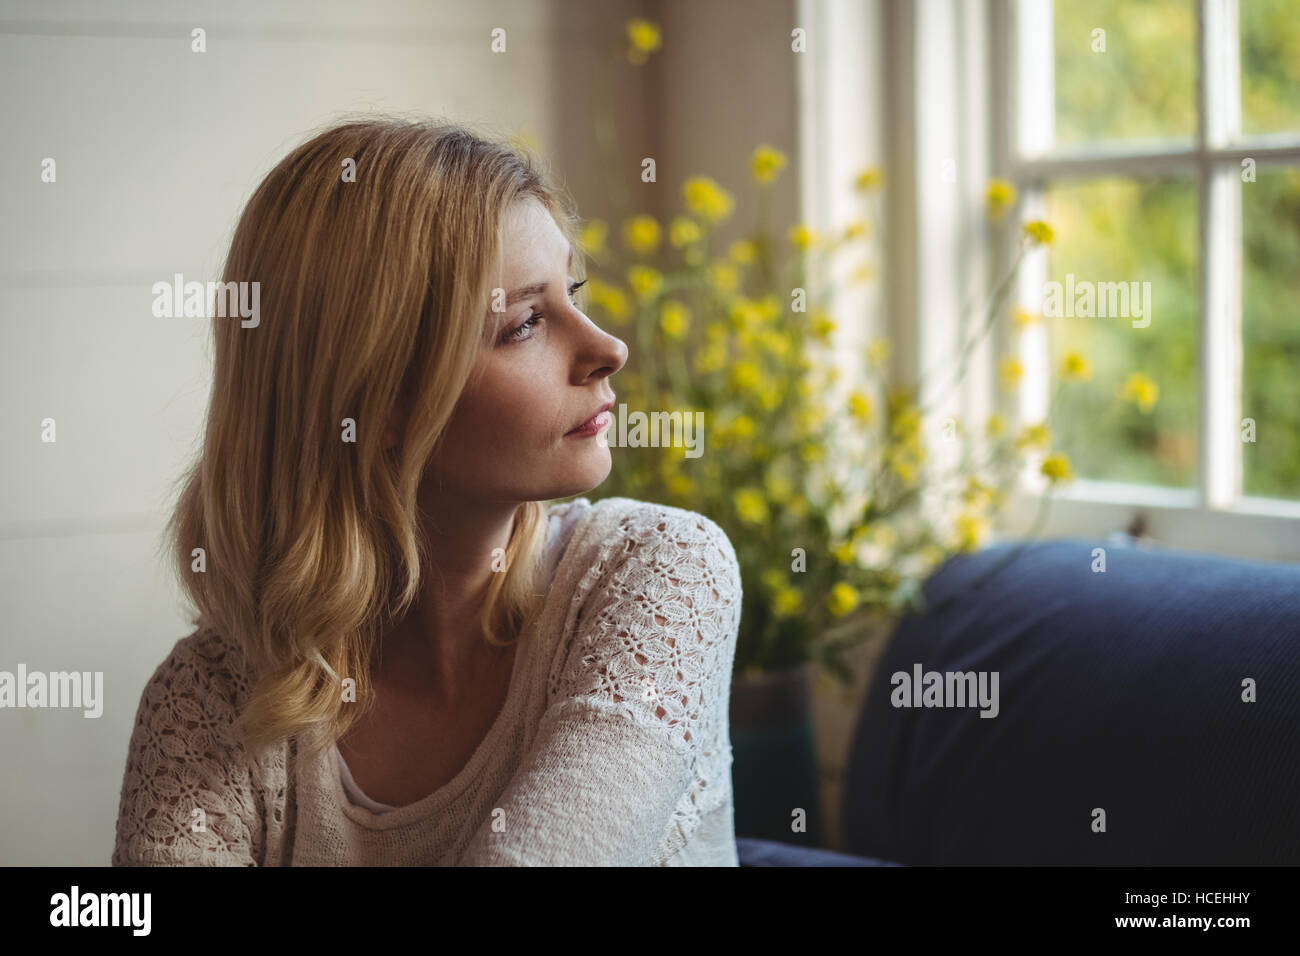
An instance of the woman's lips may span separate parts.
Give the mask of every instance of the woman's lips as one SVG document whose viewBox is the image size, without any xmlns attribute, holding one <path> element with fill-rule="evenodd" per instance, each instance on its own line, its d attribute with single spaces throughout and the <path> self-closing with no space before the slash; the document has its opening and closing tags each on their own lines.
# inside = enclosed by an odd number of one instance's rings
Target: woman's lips
<svg viewBox="0 0 1300 956">
<path fill-rule="evenodd" d="M 611 424 L 611 416 L 608 410 L 598 414 L 578 428 L 566 433 L 566 437 L 573 437 L 577 438 L 594 436 Z"/>
</svg>

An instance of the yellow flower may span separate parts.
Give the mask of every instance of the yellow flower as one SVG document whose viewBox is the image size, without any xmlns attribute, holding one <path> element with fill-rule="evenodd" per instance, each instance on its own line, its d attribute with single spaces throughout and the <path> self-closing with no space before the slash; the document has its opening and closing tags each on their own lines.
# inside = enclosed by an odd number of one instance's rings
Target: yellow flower
<svg viewBox="0 0 1300 956">
<path fill-rule="evenodd" d="M 677 216 L 672 219 L 669 228 L 670 243 L 675 247 L 679 248 L 699 241 L 703 235 L 698 223 L 686 216 Z"/>
<path fill-rule="evenodd" d="M 783 333 L 774 329 L 764 329 L 758 335 L 759 341 L 768 352 L 778 359 L 784 359 L 789 355 L 793 347 L 789 338 Z"/>
<path fill-rule="evenodd" d="M 866 356 L 868 363 L 874 367 L 878 367 L 889 359 L 892 349 L 891 342 L 887 339 L 875 339 L 866 347 Z"/>
<path fill-rule="evenodd" d="M 606 312 L 614 321 L 619 322 L 626 320 L 630 312 L 630 304 L 624 292 L 620 289 L 593 277 L 589 285 L 591 300 Z"/>
<path fill-rule="evenodd" d="M 871 166 L 860 171 L 855 178 L 855 189 L 861 192 L 869 192 L 879 187 L 883 183 L 884 173 L 878 166 Z"/>
<path fill-rule="evenodd" d="M 989 418 L 986 424 L 986 431 L 989 437 L 995 438 L 1000 436 L 1005 432 L 1007 425 L 1005 417 L 1000 413 L 993 413 Z"/>
<path fill-rule="evenodd" d="M 788 512 L 797 517 L 803 517 L 807 515 L 809 506 L 807 498 L 802 495 L 796 495 L 787 502 L 785 507 Z"/>
<path fill-rule="evenodd" d="M 813 316 L 812 327 L 812 334 L 819 340 L 823 342 L 827 342 L 837 328 L 836 324 L 830 316 L 823 311 L 819 311 Z"/>
<path fill-rule="evenodd" d="M 974 475 L 970 475 L 967 480 L 967 484 L 962 494 L 963 501 L 973 508 L 981 508 L 991 503 L 994 496 L 994 490 Z"/>
<path fill-rule="evenodd" d="M 1092 377 L 1092 368 L 1087 358 L 1077 351 L 1071 351 L 1066 353 L 1062 360 L 1061 373 L 1062 378 L 1068 380 L 1085 381 Z"/>
<path fill-rule="evenodd" d="M 711 264 L 708 271 L 709 280 L 719 290 L 728 293 L 735 292 L 739 284 L 739 274 L 733 265 L 723 262 Z"/>
<path fill-rule="evenodd" d="M 773 614 L 778 618 L 787 618 L 799 614 L 803 609 L 803 599 L 800 591 L 792 587 L 782 587 L 776 594 L 773 603 Z"/>
<path fill-rule="evenodd" d="M 663 275 L 657 270 L 649 266 L 635 265 L 628 268 L 627 273 L 628 282 L 635 296 L 639 301 L 644 302 L 653 298 L 663 286 Z"/>
<path fill-rule="evenodd" d="M 871 536 L 876 546 L 887 551 L 891 550 L 896 547 L 898 540 L 898 532 L 892 527 L 888 525 L 877 525 L 872 529 Z"/>
<path fill-rule="evenodd" d="M 627 21 L 626 26 L 626 32 L 629 43 L 628 54 L 629 62 L 635 65 L 643 65 L 648 60 L 648 55 L 659 49 L 661 45 L 661 31 L 657 23 L 641 18 L 634 18 Z"/>
<path fill-rule="evenodd" d="M 744 392 L 756 390 L 760 386 L 762 378 L 761 371 L 755 363 L 747 361 L 742 361 L 734 364 L 731 370 L 731 385 L 738 391 Z"/>
<path fill-rule="evenodd" d="M 1016 357 L 1004 357 L 999 366 L 999 375 L 1004 389 L 1009 391 L 1015 389 L 1023 377 L 1024 369 L 1022 364 Z"/>
<path fill-rule="evenodd" d="M 788 162 L 785 154 L 775 148 L 765 145 L 760 145 L 754 152 L 751 159 L 751 167 L 754 178 L 760 184 L 766 184 L 772 182 Z"/>
<path fill-rule="evenodd" d="M 734 197 L 720 186 L 717 182 L 708 177 L 699 176 L 688 179 L 683 186 L 683 196 L 687 209 L 710 223 L 717 223 L 729 217 L 734 207 Z"/>
<path fill-rule="evenodd" d="M 604 250 L 608 232 L 608 224 L 601 219 L 594 219 L 583 225 L 580 236 L 580 245 L 589 254 L 596 255 Z"/>
<path fill-rule="evenodd" d="M 890 470 L 906 485 L 911 485 L 917 479 L 917 471 L 914 463 L 908 459 L 896 449 L 891 449 L 885 454 Z"/>
<path fill-rule="evenodd" d="M 873 412 L 869 396 L 860 390 L 855 390 L 849 395 L 848 402 L 850 414 L 863 424 L 870 424 L 873 416 Z"/>
<path fill-rule="evenodd" d="M 1035 243 L 1046 245 L 1051 244 L 1054 238 L 1054 232 L 1051 226 L 1042 220 L 1027 221 L 1023 225 L 1024 234 Z"/>
<path fill-rule="evenodd" d="M 864 220 L 855 220 L 846 227 L 843 237 L 845 240 L 849 240 L 867 236 L 869 228 L 868 225 Z"/>
<path fill-rule="evenodd" d="M 764 478 L 765 487 L 769 498 L 779 502 L 789 498 L 793 491 L 790 481 L 782 475 L 769 471 Z"/>
<path fill-rule="evenodd" d="M 991 179 L 988 184 L 986 192 L 987 209 L 990 219 L 999 220 L 1005 215 L 1006 210 L 1016 202 L 1017 194 L 1014 184 L 1002 179 Z"/>
<path fill-rule="evenodd" d="M 957 516 L 955 524 L 957 535 L 956 548 L 961 551 L 974 551 L 983 539 L 988 529 L 988 522 L 977 514 L 963 512 Z"/>
<path fill-rule="evenodd" d="M 805 225 L 798 224 L 789 228 L 788 235 L 791 242 L 799 251 L 805 251 L 817 241 L 817 237 L 814 231 Z"/>
<path fill-rule="evenodd" d="M 806 432 L 817 432 L 825 422 L 826 412 L 820 407 L 809 407 L 800 411 L 796 417 L 796 422 L 799 428 Z"/>
<path fill-rule="evenodd" d="M 750 299 L 740 298 L 733 302 L 727 313 L 733 328 L 740 333 L 746 333 L 763 325 L 763 313 Z"/>
<path fill-rule="evenodd" d="M 737 515 L 741 521 L 751 524 L 762 524 L 768 521 L 768 510 L 766 502 L 762 495 L 757 489 L 746 487 L 736 491 L 733 496 L 733 502 Z"/>
<path fill-rule="evenodd" d="M 656 251 L 659 245 L 661 232 L 659 224 L 654 217 L 647 215 L 638 215 L 626 221 L 623 227 L 623 237 L 625 245 L 635 253 L 639 255 L 648 255 Z"/>
<path fill-rule="evenodd" d="M 1132 373 L 1123 386 L 1120 393 L 1121 398 L 1135 402 L 1143 413 L 1149 412 L 1157 401 L 1159 393 L 1158 385 L 1143 373 Z"/>
<path fill-rule="evenodd" d="M 675 474 L 666 479 L 666 484 L 669 491 L 677 497 L 690 500 L 697 497 L 697 489 L 695 483 L 689 478 L 681 474 Z"/>
<path fill-rule="evenodd" d="M 850 541 L 846 541 L 841 544 L 831 549 L 831 554 L 838 563 L 843 564 L 849 564 L 853 562 L 855 555 L 855 549 L 854 542 Z"/>
<path fill-rule="evenodd" d="M 1073 476 L 1069 459 L 1063 453 L 1046 456 L 1040 467 L 1041 473 L 1048 478 L 1051 483 L 1066 482 L 1072 480 Z"/>
<path fill-rule="evenodd" d="M 929 570 L 934 568 L 944 561 L 947 556 L 942 548 L 934 544 L 930 544 L 920 549 L 918 555 L 925 569 Z"/>
<path fill-rule="evenodd" d="M 919 436 L 921 425 L 921 411 L 904 396 L 895 398 L 891 412 L 892 420 L 891 433 L 895 438 L 905 442 L 915 439 Z"/>
<path fill-rule="evenodd" d="M 1022 307 L 1017 307 L 1013 313 L 1013 319 L 1017 327 L 1022 328 L 1040 321 L 1041 316 Z"/>
<path fill-rule="evenodd" d="M 860 596 L 856 589 L 844 582 L 838 582 L 831 589 L 828 599 L 828 606 L 833 616 L 841 617 L 852 611 L 859 604 Z"/>
<path fill-rule="evenodd" d="M 696 372 L 703 375 L 711 374 L 724 368 L 727 363 L 727 355 L 725 344 L 714 342 L 697 351 L 694 364 Z"/>
<path fill-rule="evenodd" d="M 730 433 L 736 437 L 742 439 L 747 439 L 753 436 L 757 426 L 751 417 L 742 414 L 735 417 L 730 424 Z"/>
<path fill-rule="evenodd" d="M 682 304 L 674 300 L 665 301 L 661 309 L 660 322 L 661 329 L 670 340 L 681 340 L 689 327 L 690 319 L 689 310 Z"/>
<path fill-rule="evenodd" d="M 1050 430 L 1042 424 L 1024 426 L 1016 442 L 1018 448 L 1045 447 L 1051 440 Z"/>
<path fill-rule="evenodd" d="M 728 257 L 731 261 L 741 265 L 746 265 L 752 263 L 757 255 L 754 243 L 749 240 L 735 240 L 730 244 Z"/>
<path fill-rule="evenodd" d="M 799 453 L 805 462 L 812 463 L 820 461 L 824 458 L 824 450 L 819 446 L 809 442 L 805 442 L 800 447 Z"/>
</svg>

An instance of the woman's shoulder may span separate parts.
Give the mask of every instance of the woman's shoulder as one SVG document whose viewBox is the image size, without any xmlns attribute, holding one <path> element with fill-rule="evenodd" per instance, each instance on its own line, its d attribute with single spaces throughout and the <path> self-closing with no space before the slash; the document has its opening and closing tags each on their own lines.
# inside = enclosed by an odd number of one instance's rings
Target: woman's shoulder
<svg viewBox="0 0 1300 956">
<path fill-rule="evenodd" d="M 190 634 L 176 641 L 171 650 L 156 668 L 145 685 L 140 704 L 141 716 L 166 714 L 169 721 L 182 720 L 194 707 L 211 722 L 229 723 L 248 698 L 254 683 L 243 652 L 236 642 L 229 640 L 210 627 L 200 626 Z"/>
<path fill-rule="evenodd" d="M 738 637 L 743 597 L 739 567 L 733 546 L 720 525 L 698 511 L 633 499 L 612 497 L 593 504 L 604 516 L 587 541 L 590 552 L 580 556 L 583 570 L 562 653 L 551 682 L 549 698 L 563 708 L 610 710 L 628 715 L 687 755 L 720 732 Z"/>
<path fill-rule="evenodd" d="M 733 545 L 724 530 L 708 516 L 693 510 L 631 498 L 611 497 L 592 503 L 586 532 L 573 548 L 578 552 L 572 566 L 580 570 L 576 590 L 582 604 L 598 604 L 622 600 L 642 607 L 647 600 L 666 601 L 669 594 L 676 594 L 676 603 L 693 610 L 693 617 L 703 613 L 718 614 L 725 618 L 737 615 L 743 595 L 739 563 Z M 734 620 L 723 627 L 734 630 Z"/>
<path fill-rule="evenodd" d="M 116 865 L 158 864 L 187 865 L 208 862 L 226 865 L 250 865 L 260 857 L 260 830 L 253 794 L 256 785 L 252 765 L 232 728 L 246 683 L 237 650 L 211 630 L 200 628 L 176 643 L 143 688 L 128 748 L 112 862 Z M 204 820 L 204 828 L 194 829 L 193 821 Z"/>
<path fill-rule="evenodd" d="M 721 526 L 701 512 L 665 504 L 623 497 L 613 497 L 599 500 L 593 507 L 604 510 L 607 522 L 602 538 L 616 556 L 620 552 L 638 562 L 667 559 L 669 564 L 691 563 L 717 571 L 739 574 L 737 556 L 731 541 Z"/>
</svg>

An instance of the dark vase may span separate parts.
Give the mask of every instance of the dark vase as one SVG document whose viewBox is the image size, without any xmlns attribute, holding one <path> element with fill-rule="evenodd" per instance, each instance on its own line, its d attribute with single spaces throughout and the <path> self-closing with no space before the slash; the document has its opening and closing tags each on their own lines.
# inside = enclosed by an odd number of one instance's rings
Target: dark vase
<svg viewBox="0 0 1300 956">
<path fill-rule="evenodd" d="M 730 701 L 730 727 L 733 755 L 733 780 L 736 835 L 810 846 L 821 846 L 821 810 L 810 689 L 811 664 L 806 663 L 795 668 L 755 677 L 733 677 Z M 806 833 L 791 830 L 796 807 L 806 812 Z"/>
</svg>

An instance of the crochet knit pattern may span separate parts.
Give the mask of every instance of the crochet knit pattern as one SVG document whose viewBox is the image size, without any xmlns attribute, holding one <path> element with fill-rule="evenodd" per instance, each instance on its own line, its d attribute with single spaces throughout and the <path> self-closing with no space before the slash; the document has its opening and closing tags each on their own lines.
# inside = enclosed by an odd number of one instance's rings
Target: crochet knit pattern
<svg viewBox="0 0 1300 956">
<path fill-rule="evenodd" d="M 522 635 L 506 701 L 483 741 L 457 777 L 419 801 L 378 815 L 349 801 L 342 787 L 335 747 L 308 761 L 296 737 L 250 754 L 236 738 L 232 723 L 255 683 L 237 642 L 203 629 L 179 641 L 142 691 L 123 782 L 112 865 L 736 865 L 728 715 L 730 680 L 741 613 L 741 579 L 733 546 L 715 522 L 694 512 L 622 497 L 591 503 L 584 498 L 550 508 L 552 522 L 568 508 L 585 508 L 556 569 L 543 606 Z"/>
</svg>

